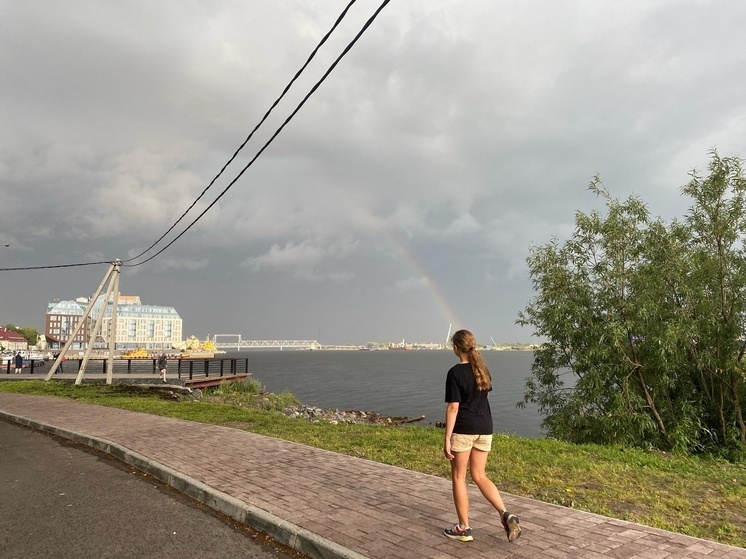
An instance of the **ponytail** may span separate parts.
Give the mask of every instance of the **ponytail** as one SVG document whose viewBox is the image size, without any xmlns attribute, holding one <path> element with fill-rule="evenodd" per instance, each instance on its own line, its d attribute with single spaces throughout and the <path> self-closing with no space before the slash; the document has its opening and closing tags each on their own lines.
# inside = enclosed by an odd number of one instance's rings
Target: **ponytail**
<svg viewBox="0 0 746 559">
<path fill-rule="evenodd" d="M 461 353 L 467 355 L 469 363 L 471 364 L 478 390 L 489 390 L 492 386 L 490 373 L 480 353 L 476 347 L 476 340 L 473 334 L 467 330 L 458 330 L 452 337 L 452 341 L 456 349 Z"/>
</svg>

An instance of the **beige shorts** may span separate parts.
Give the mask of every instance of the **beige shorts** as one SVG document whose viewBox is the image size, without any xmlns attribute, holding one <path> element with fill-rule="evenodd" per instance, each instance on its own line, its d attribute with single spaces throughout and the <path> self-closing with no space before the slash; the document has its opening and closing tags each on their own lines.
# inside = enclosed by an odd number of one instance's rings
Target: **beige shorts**
<svg viewBox="0 0 746 559">
<path fill-rule="evenodd" d="M 477 435 L 459 434 L 453 433 L 450 440 L 452 452 L 466 452 L 474 448 L 478 450 L 488 452 L 491 450 L 492 440 L 492 435 Z"/>
</svg>

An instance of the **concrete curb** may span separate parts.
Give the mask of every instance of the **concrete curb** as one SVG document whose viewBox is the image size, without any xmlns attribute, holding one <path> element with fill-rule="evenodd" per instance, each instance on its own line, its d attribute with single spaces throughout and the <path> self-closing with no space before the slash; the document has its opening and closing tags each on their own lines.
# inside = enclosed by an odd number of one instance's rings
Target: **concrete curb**
<svg viewBox="0 0 746 559">
<path fill-rule="evenodd" d="M 265 533 L 276 541 L 313 559 L 369 559 L 367 557 L 297 526 L 261 509 L 257 508 L 175 470 L 162 465 L 121 445 L 102 439 L 57 427 L 5 412 L 0 410 L 0 418 L 28 427 L 67 439 L 106 453 L 146 473 L 208 507 L 256 530 Z"/>
</svg>

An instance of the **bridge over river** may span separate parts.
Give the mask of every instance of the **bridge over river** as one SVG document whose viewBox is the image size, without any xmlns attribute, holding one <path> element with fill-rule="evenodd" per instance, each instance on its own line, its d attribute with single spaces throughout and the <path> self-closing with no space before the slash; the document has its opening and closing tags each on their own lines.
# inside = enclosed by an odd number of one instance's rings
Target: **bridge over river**
<svg viewBox="0 0 746 559">
<path fill-rule="evenodd" d="M 282 350 L 286 349 L 299 350 L 354 350 L 361 349 L 361 346 L 353 345 L 322 345 L 316 340 L 280 340 L 276 339 L 254 340 L 244 340 L 240 334 L 216 334 L 212 337 L 212 341 L 216 349 L 221 350 L 226 350 L 230 349 L 238 351 L 242 350 L 259 349 L 277 349 Z"/>
</svg>

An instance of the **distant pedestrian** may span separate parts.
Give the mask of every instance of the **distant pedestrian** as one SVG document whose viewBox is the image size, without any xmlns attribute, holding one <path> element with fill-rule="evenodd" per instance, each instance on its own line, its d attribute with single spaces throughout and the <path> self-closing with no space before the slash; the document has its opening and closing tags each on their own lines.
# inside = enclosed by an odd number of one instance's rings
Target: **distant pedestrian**
<svg viewBox="0 0 746 559">
<path fill-rule="evenodd" d="M 58 365 L 58 367 L 55 373 L 64 374 L 63 368 L 63 364 L 65 360 L 64 356 L 60 361 Z M 54 355 L 53 357 L 55 361 L 56 361 L 60 354 L 59 352 L 55 354 Z"/>
<path fill-rule="evenodd" d="M 19 374 L 22 372 L 23 362 L 23 357 L 20 352 L 16 352 L 14 360 L 15 362 L 15 374 Z"/>
<path fill-rule="evenodd" d="M 158 368 L 159 368 L 162 380 L 165 384 L 167 382 L 166 378 L 167 366 L 167 357 L 165 353 L 161 353 L 158 359 Z"/>
<path fill-rule="evenodd" d="M 510 543 L 520 537 L 521 529 L 518 517 L 507 511 L 497 487 L 484 473 L 492 442 L 493 424 L 488 395 L 492 388 L 491 375 L 477 348 L 475 337 L 468 330 L 459 330 L 452 337 L 454 352 L 460 361 L 448 371 L 445 391 L 446 411 L 445 426 L 444 455 L 451 463 L 452 490 L 458 521 L 457 525 L 444 529 L 444 536 L 466 542 L 473 540 L 468 514 L 469 505 L 466 478 L 468 466 L 472 479 L 482 494 L 498 512 Z"/>
</svg>

